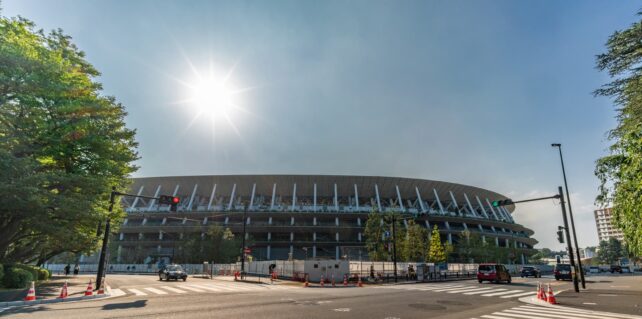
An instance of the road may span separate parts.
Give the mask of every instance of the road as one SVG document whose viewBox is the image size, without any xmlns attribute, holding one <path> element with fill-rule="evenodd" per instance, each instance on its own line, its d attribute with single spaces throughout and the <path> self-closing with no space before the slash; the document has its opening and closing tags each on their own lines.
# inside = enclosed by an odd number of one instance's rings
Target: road
<svg viewBox="0 0 642 319">
<path fill-rule="evenodd" d="M 517 299 L 524 296 L 534 294 L 537 281 L 550 282 L 556 291 L 573 288 L 568 282 L 558 282 L 550 278 L 532 279 L 514 278 L 512 284 L 479 284 L 475 281 L 463 281 L 382 286 L 323 288 L 304 288 L 300 285 L 283 284 L 271 285 L 234 282 L 230 280 L 190 278 L 185 282 L 173 282 L 160 281 L 154 276 L 132 275 L 110 275 L 109 284 L 115 293 L 123 296 L 102 300 L 72 303 L 51 304 L 19 309 L 10 309 L 0 314 L 12 318 L 58 318 L 65 319 L 88 318 L 244 318 L 373 318 L 441 318 L 464 319 L 476 318 L 499 312 L 519 314 L 533 310 Z"/>
</svg>

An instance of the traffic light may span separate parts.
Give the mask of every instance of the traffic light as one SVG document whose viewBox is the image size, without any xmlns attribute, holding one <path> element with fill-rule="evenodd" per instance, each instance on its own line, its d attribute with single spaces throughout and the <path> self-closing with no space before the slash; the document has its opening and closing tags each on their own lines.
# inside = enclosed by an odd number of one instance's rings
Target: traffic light
<svg viewBox="0 0 642 319">
<path fill-rule="evenodd" d="M 159 204 L 163 204 L 170 205 L 170 211 L 177 211 L 177 206 L 180 202 L 180 198 L 175 196 L 164 195 L 160 195 L 162 196 L 159 196 Z"/>
<path fill-rule="evenodd" d="M 503 200 L 496 200 L 492 202 L 492 206 L 495 207 L 497 207 L 511 205 L 513 204 L 513 201 L 510 199 L 507 199 Z"/>
<path fill-rule="evenodd" d="M 558 242 L 560 243 L 564 243 L 564 240 L 563 235 L 564 237 L 563 229 L 565 228 L 561 227 L 558 227 L 557 236 Z"/>
</svg>

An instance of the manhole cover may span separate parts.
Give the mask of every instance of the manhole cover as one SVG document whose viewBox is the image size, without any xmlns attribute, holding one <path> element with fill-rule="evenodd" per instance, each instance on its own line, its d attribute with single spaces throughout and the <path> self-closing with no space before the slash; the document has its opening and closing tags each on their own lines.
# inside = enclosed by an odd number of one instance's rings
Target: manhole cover
<svg viewBox="0 0 642 319">
<path fill-rule="evenodd" d="M 441 304 L 452 305 L 457 305 L 466 306 L 473 305 L 470 303 L 461 301 L 451 300 L 438 300 L 437 303 Z"/>
<path fill-rule="evenodd" d="M 415 304 L 409 304 L 408 306 L 413 308 L 425 310 L 445 310 L 446 308 L 445 306 L 430 304 L 417 303 Z"/>
</svg>

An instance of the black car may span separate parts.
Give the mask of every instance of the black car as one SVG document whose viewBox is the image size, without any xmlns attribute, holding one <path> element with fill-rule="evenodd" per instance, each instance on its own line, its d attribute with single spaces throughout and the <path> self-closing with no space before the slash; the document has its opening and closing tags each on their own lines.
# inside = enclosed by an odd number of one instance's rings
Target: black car
<svg viewBox="0 0 642 319">
<path fill-rule="evenodd" d="M 169 264 L 171 265 L 166 265 L 162 267 L 161 268 L 158 273 L 159 273 L 159 280 L 164 280 L 162 279 L 168 280 L 172 279 L 176 280 L 181 279 L 186 282 L 187 276 L 187 275 L 180 265 L 174 264 Z"/>
<path fill-rule="evenodd" d="M 612 273 L 616 272 L 621 273 L 623 272 L 622 267 L 618 265 L 612 265 L 610 268 L 610 272 Z"/>
<path fill-rule="evenodd" d="M 556 280 L 572 280 L 572 270 L 570 264 L 556 264 L 554 268 L 554 275 Z"/>
<path fill-rule="evenodd" d="M 522 278 L 531 276 L 535 278 L 540 278 L 541 276 L 539 269 L 535 267 L 530 266 L 526 266 L 521 269 L 521 274 L 520 274 Z"/>
</svg>

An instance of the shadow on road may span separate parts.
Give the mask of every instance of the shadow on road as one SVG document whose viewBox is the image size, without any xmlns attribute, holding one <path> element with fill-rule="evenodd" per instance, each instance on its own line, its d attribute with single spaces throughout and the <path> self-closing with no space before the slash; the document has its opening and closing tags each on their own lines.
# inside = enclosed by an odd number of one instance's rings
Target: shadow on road
<svg viewBox="0 0 642 319">
<path fill-rule="evenodd" d="M 103 306 L 103 310 L 128 309 L 129 308 L 141 308 L 146 306 L 146 304 L 147 300 L 137 300 L 137 301 L 125 303 L 108 304 Z"/>
</svg>

